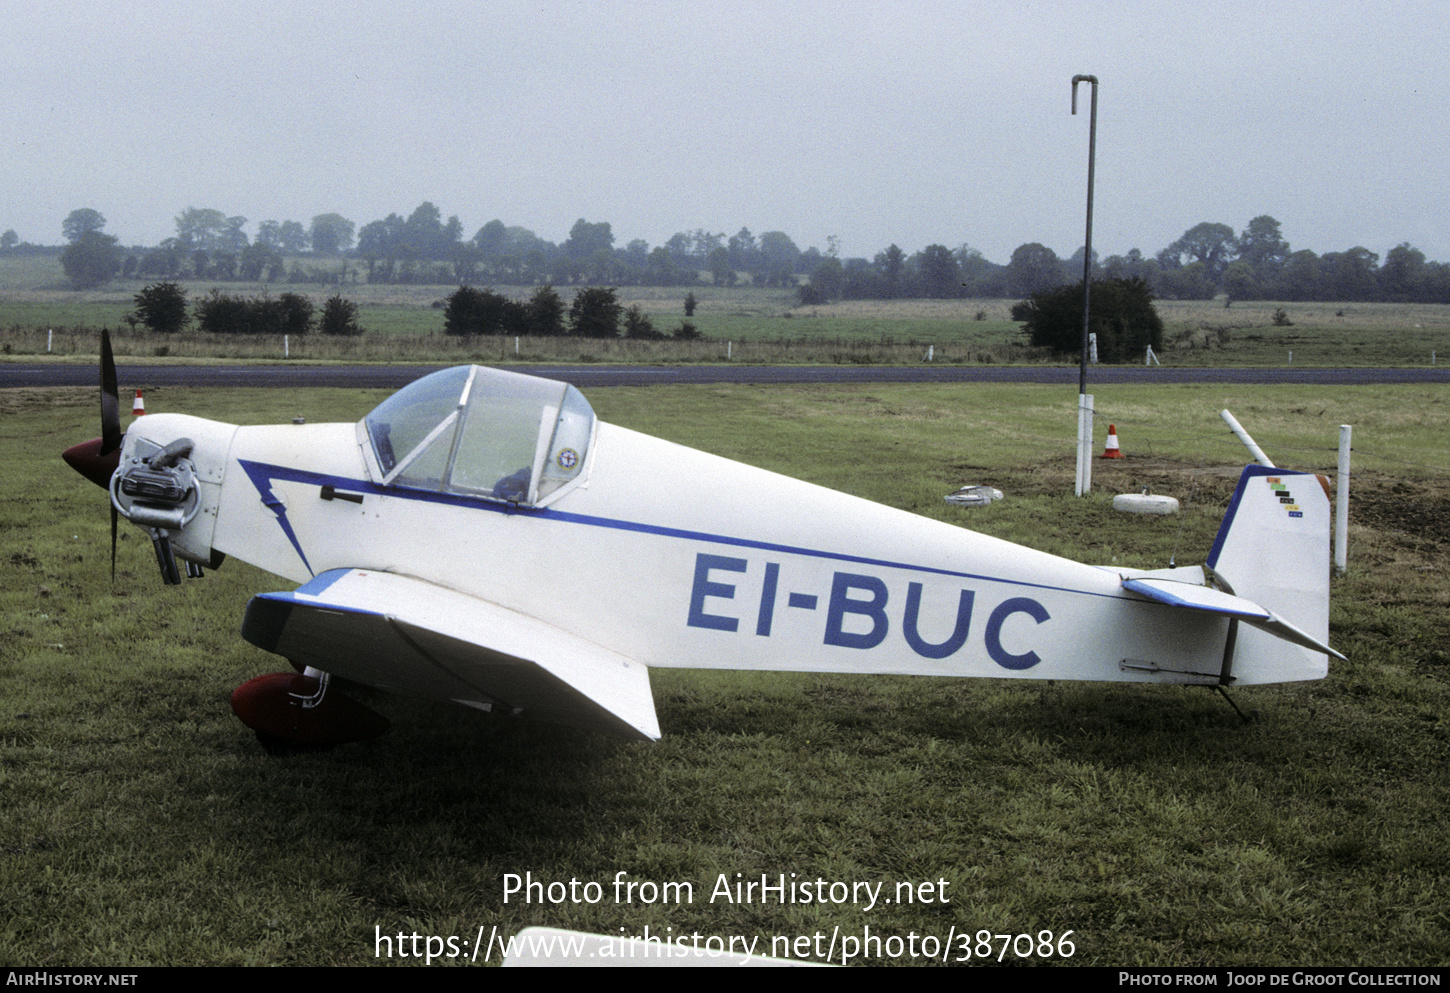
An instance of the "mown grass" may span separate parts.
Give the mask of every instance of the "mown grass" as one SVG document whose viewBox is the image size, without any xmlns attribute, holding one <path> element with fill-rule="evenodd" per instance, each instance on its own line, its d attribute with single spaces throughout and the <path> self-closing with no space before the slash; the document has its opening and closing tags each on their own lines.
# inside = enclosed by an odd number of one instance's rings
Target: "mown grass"
<svg viewBox="0 0 1450 993">
<path fill-rule="evenodd" d="M 685 671 L 652 674 L 664 739 L 650 746 L 383 696 L 370 701 L 395 721 L 383 739 L 322 753 L 269 757 L 228 711 L 230 689 L 281 664 L 235 635 L 247 596 L 283 584 L 237 561 L 177 589 L 161 588 L 145 537 L 124 524 L 116 582 L 110 580 L 105 496 L 58 461 L 59 449 L 97 433 L 94 390 L 0 390 L 0 667 L 0 960 L 12 964 L 364 964 L 374 962 L 375 934 L 462 935 L 542 924 L 613 934 L 657 931 L 762 937 L 871 930 L 875 935 L 1073 932 L 1074 964 L 1443 965 L 1450 956 L 1450 919 L 1445 911 L 1447 638 L 1446 521 L 1447 407 L 1438 388 L 1113 387 L 1097 403 L 1118 416 L 1127 460 L 1098 464 L 1092 497 L 1071 498 L 1072 397 L 1036 386 L 719 387 L 593 390 L 592 403 L 608 419 L 1089 561 L 1152 565 L 1201 561 L 1242 459 L 1215 412 L 1229 406 L 1282 465 L 1332 466 L 1335 424 L 1356 423 L 1356 493 L 1350 574 L 1335 583 L 1331 640 L 1350 657 L 1321 682 L 1236 692 L 1260 718 L 1247 726 L 1209 692 L 1164 687 Z M 718 877 L 887 882 L 945 880 L 948 902 L 908 906 L 739 905 L 706 901 Z M 148 395 L 149 407 L 252 421 L 354 419 L 383 396 L 372 391 L 171 390 Z M 503 875 L 528 872 L 542 882 L 599 881 L 608 895 L 600 904 L 503 903 Z M 615 905 L 610 887 L 619 870 L 636 880 L 693 882 L 695 903 Z M 1147 521 L 1112 514 L 1110 494 L 1142 484 L 1187 501 L 1183 516 Z M 946 507 L 942 495 L 968 481 L 998 485 L 1008 498 L 974 512 Z"/>
</svg>

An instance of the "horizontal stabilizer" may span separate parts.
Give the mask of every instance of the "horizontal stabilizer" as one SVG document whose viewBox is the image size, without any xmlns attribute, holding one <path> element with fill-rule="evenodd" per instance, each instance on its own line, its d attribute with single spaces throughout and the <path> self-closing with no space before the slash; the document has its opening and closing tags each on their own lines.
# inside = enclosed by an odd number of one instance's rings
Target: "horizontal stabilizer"
<svg viewBox="0 0 1450 993">
<path fill-rule="evenodd" d="M 473 596 L 406 576 L 363 570 L 335 570 L 323 573 L 293 592 L 261 594 L 249 603 L 242 633 L 248 641 L 290 660 L 366 684 L 491 709 L 495 707 L 541 719 L 634 738 L 658 739 L 660 734 L 646 666 L 551 625 Z"/>
<path fill-rule="evenodd" d="M 1124 578 L 1122 584 L 1125 589 L 1166 605 L 1216 614 L 1238 619 L 1294 644 L 1341 659 L 1345 658 L 1342 654 L 1318 640 L 1273 612 L 1253 602 L 1210 587 L 1160 579 Z"/>
</svg>

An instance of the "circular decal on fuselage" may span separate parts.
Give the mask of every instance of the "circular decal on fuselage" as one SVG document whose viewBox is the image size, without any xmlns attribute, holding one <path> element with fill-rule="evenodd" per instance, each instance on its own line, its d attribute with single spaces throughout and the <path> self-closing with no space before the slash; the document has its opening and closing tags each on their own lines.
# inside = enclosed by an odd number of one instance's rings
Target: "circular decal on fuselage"
<svg viewBox="0 0 1450 993">
<path fill-rule="evenodd" d="M 556 457 L 556 464 L 562 469 L 566 471 L 571 471 L 579 464 L 579 455 L 573 448 L 565 448 L 560 450 Z"/>
</svg>

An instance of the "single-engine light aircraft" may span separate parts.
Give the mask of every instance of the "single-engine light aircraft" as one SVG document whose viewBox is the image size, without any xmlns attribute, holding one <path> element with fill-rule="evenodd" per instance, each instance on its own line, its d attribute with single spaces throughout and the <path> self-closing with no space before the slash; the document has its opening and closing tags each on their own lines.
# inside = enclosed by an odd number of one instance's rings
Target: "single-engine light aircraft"
<svg viewBox="0 0 1450 993">
<path fill-rule="evenodd" d="M 337 744 L 380 734 L 387 720 L 328 685 L 329 677 L 638 738 L 661 736 L 648 679 L 651 666 L 1124 681 L 1229 686 L 1323 678 L 1333 651 L 1328 645 L 1329 515 L 1327 488 L 1313 474 L 1252 466 L 1244 470 L 1206 565 L 1148 571 L 1088 566 L 601 422 L 581 392 L 566 383 L 479 366 L 460 366 L 429 374 L 392 395 L 357 423 L 241 426 L 179 414 L 150 413 L 121 434 L 109 339 L 102 342 L 102 438 L 67 451 L 67 461 L 110 491 L 113 561 L 116 514 L 150 531 L 166 581 L 178 582 L 177 555 L 194 575 L 233 556 L 301 585 L 252 598 L 241 628 L 245 640 L 286 658 L 298 671 L 254 678 L 233 693 L 233 709 L 266 743 L 284 746 Z"/>
</svg>

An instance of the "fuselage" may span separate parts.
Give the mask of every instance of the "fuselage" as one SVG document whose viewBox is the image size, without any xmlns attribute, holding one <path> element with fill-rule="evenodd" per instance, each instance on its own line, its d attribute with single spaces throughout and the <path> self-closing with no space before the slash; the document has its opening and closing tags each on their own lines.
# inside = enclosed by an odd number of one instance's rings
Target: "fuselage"
<svg viewBox="0 0 1450 993">
<path fill-rule="evenodd" d="M 1172 610 L 1125 593 L 1118 575 L 600 422 L 578 475 L 550 499 L 533 506 L 487 496 L 383 482 L 364 433 L 354 424 L 239 427 L 175 415 L 149 415 L 132 427 L 162 445 L 180 436 L 192 437 L 203 510 L 174 540 L 179 553 L 204 561 L 216 550 L 301 584 L 330 569 L 361 568 L 410 576 L 504 606 L 652 666 L 1046 678 L 1204 682 L 1221 667 L 1227 630 L 1220 618 Z"/>
</svg>

